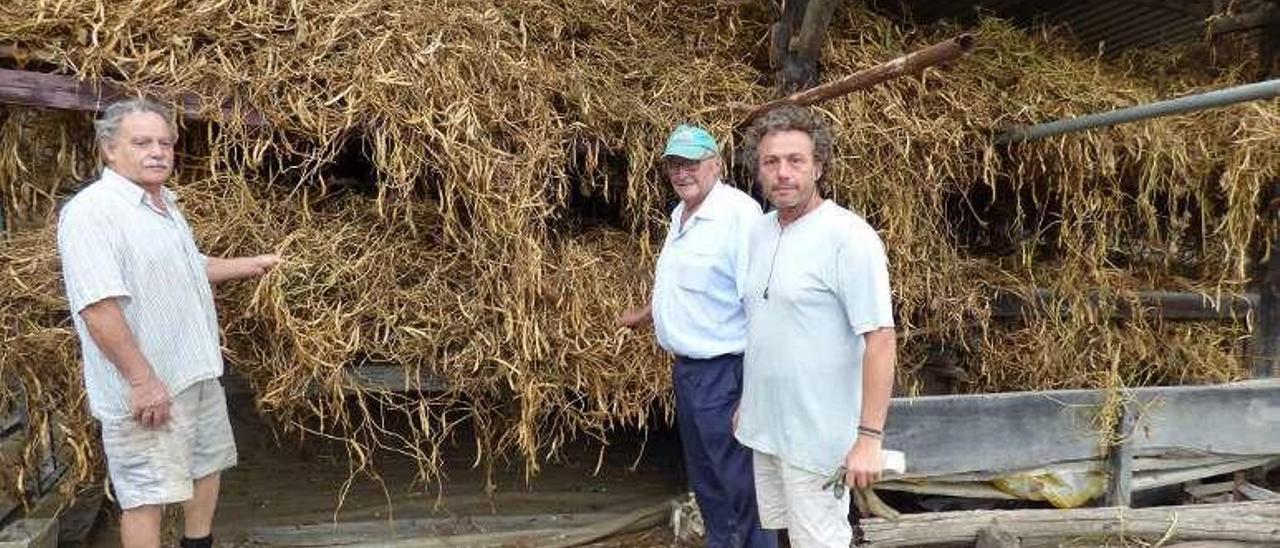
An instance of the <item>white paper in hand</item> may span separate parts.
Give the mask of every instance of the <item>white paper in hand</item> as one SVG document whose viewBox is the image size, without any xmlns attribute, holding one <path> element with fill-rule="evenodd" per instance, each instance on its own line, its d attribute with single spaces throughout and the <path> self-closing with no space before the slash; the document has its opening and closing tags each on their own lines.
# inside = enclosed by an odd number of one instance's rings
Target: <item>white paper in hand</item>
<svg viewBox="0 0 1280 548">
<path fill-rule="evenodd" d="M 901 474 L 905 473 L 906 467 L 906 463 L 905 454 L 900 451 L 886 449 L 882 451 L 883 469 L 885 473 L 890 473 Z"/>
</svg>

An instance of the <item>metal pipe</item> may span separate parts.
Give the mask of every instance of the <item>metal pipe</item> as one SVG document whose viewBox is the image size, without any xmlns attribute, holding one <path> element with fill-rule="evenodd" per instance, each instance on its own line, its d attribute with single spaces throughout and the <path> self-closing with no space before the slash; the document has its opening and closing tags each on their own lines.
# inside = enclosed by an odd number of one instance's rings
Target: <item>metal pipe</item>
<svg viewBox="0 0 1280 548">
<path fill-rule="evenodd" d="M 995 143 L 1002 144 L 1034 140 L 1094 128 L 1165 116 L 1174 115 L 1255 100 L 1268 99 L 1280 96 L 1280 79 L 1271 80 L 1141 105 L 1035 125 L 1011 128 L 996 136 Z"/>
<path fill-rule="evenodd" d="M 744 123 L 748 123 L 773 108 L 782 104 L 797 104 L 803 106 L 815 104 L 909 74 L 918 72 L 928 67 L 958 58 L 973 48 L 975 38 L 969 34 L 963 34 L 858 72 L 841 79 L 795 93 L 787 97 L 769 102 L 756 108 L 748 114 Z"/>
</svg>

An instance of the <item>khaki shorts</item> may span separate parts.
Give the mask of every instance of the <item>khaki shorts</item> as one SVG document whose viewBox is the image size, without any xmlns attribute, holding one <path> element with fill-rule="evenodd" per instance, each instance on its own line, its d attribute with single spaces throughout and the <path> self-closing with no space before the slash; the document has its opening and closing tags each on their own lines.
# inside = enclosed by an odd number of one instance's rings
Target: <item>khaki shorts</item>
<svg viewBox="0 0 1280 548">
<path fill-rule="evenodd" d="M 852 528 L 848 518 L 850 510 L 850 499 L 847 491 L 838 499 L 832 490 L 821 488 L 828 478 L 785 463 L 775 456 L 754 450 L 754 478 L 761 524 L 765 529 L 787 529 L 791 546 L 798 548 L 848 548 L 852 541 Z"/>
<path fill-rule="evenodd" d="M 217 378 L 198 382 L 172 398 L 170 423 L 158 429 L 147 429 L 131 418 L 101 422 L 104 450 L 107 458 L 109 478 L 119 506 L 126 510 L 145 505 L 157 505 L 186 501 L 192 497 L 194 480 L 234 466 L 238 459 L 228 415 L 224 391 Z"/>
</svg>

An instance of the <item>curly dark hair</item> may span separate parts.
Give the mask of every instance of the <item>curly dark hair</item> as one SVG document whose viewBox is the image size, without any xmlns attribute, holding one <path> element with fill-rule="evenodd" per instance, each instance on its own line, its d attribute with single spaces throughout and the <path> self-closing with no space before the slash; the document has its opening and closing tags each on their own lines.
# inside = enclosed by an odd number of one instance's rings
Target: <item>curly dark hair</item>
<svg viewBox="0 0 1280 548">
<path fill-rule="evenodd" d="M 743 163 L 754 173 L 758 168 L 757 148 L 761 139 L 772 133 L 783 131 L 800 131 L 806 133 L 814 141 L 814 160 L 822 166 L 824 175 L 830 166 L 833 155 L 833 135 L 829 124 L 825 118 L 811 108 L 792 104 L 784 104 L 773 108 L 754 120 L 745 132 L 743 140 L 742 157 Z"/>
</svg>

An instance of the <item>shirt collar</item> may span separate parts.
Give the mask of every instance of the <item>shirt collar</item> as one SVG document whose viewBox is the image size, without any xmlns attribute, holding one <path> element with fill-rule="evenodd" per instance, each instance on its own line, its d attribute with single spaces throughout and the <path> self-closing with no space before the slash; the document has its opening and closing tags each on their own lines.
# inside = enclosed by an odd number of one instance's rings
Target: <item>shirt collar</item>
<svg viewBox="0 0 1280 548">
<path fill-rule="evenodd" d="M 114 171 L 108 167 L 104 167 L 102 171 L 101 179 L 112 191 L 125 198 L 131 203 L 141 203 L 145 204 L 146 194 L 146 189 Z M 162 187 L 162 195 L 167 202 L 176 202 L 176 196 L 166 187 Z"/>
<path fill-rule="evenodd" d="M 720 203 L 716 196 L 724 193 L 723 184 L 719 179 L 713 184 L 711 189 L 698 208 L 691 217 L 690 220 L 698 218 L 713 220 L 722 214 Z M 685 202 L 681 201 L 673 212 L 672 217 L 678 223 L 685 207 Z"/>
</svg>

